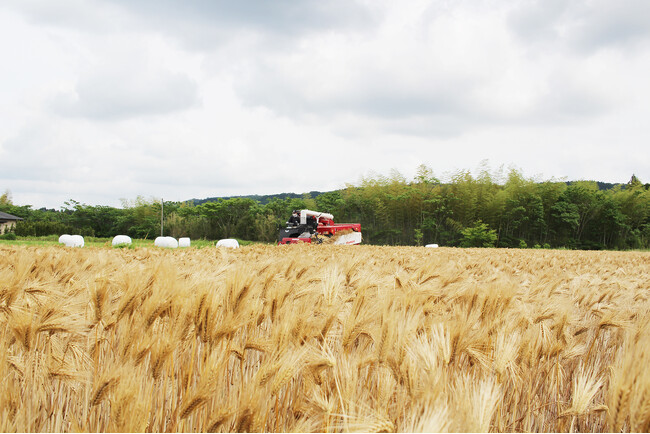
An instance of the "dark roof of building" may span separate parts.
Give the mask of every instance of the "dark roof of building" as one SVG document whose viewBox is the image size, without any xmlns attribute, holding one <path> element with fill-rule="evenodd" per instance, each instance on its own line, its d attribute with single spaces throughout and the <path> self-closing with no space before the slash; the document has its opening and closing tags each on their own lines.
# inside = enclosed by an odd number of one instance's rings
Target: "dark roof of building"
<svg viewBox="0 0 650 434">
<path fill-rule="evenodd" d="M 0 220 L 22 220 L 24 219 L 10 214 L 6 213 L 0 211 Z"/>
</svg>

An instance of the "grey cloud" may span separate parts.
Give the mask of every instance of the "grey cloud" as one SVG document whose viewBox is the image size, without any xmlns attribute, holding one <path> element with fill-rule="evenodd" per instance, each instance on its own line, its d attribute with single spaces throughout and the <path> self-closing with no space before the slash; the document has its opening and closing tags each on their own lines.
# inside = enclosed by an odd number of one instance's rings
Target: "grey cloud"
<svg viewBox="0 0 650 434">
<path fill-rule="evenodd" d="M 570 0 L 527 0 L 518 4 L 510 13 L 508 17 L 508 23 L 511 29 L 517 34 L 528 41 L 538 40 L 539 41 L 552 41 L 559 37 L 559 25 L 565 14 L 571 2 Z"/>
<path fill-rule="evenodd" d="M 334 0 L 325 2 L 318 0 L 246 0 L 236 1 L 214 0 L 63 0 L 53 3 L 47 0 L 10 0 L 2 6 L 17 10 L 36 23 L 89 32 L 129 29 L 134 32 L 144 29 L 157 31 L 182 42 L 186 47 L 199 50 L 209 50 L 219 46 L 237 34 L 251 32 L 259 35 L 258 42 L 270 46 L 282 46 L 293 43 L 302 34 L 340 28 L 357 29 L 372 24 L 376 18 L 370 9 L 353 0 Z"/>
<path fill-rule="evenodd" d="M 624 2 L 615 2 L 603 0 L 599 0 L 589 4 L 583 4 L 576 12 L 576 22 L 572 36 L 579 45 L 588 49 L 619 45 L 632 44 L 641 40 L 646 40 L 650 38 L 650 3 L 646 0 L 628 0 Z"/>
<path fill-rule="evenodd" d="M 168 114 L 197 106 L 200 102 L 197 84 L 187 76 L 163 71 L 149 72 L 138 71 L 137 67 L 128 70 L 128 65 L 122 65 L 125 69 L 109 71 L 95 71 L 81 78 L 72 93 L 58 94 L 51 103 L 52 110 L 59 115 L 90 118 L 104 120 L 118 120 L 136 116 Z"/>
<path fill-rule="evenodd" d="M 364 71 L 356 78 L 349 78 L 340 89 L 314 94 L 309 86 L 318 86 L 326 76 L 315 76 L 312 83 L 291 79 L 279 68 L 265 64 L 255 68 L 257 73 L 238 82 L 238 93 L 245 103 L 251 106 L 263 106 L 283 116 L 321 123 L 348 116 L 361 120 L 360 125 L 374 124 L 374 128 L 386 133 L 430 137 L 449 138 L 485 125 L 544 125 L 587 118 L 600 115 L 611 109 L 611 101 L 607 101 L 598 91 L 582 84 L 561 68 L 554 74 L 540 78 L 539 86 L 548 90 L 531 96 L 529 102 L 521 110 L 509 109 L 507 100 L 499 102 L 499 94 L 492 95 L 490 101 L 479 100 L 477 96 L 489 82 L 477 77 L 451 73 L 441 74 L 432 69 L 430 77 L 425 73 L 410 82 L 398 74 L 386 73 L 371 73 L 371 67 Z M 338 122 L 342 127 L 337 133 L 343 136 L 354 137 L 356 128 L 346 127 L 347 122 Z M 514 84 L 503 89 L 506 98 L 522 90 Z M 360 126 L 358 134 L 364 135 Z"/>
<path fill-rule="evenodd" d="M 173 0 L 114 0 L 110 3 L 119 4 L 136 13 L 154 20 L 188 21 L 214 27 L 224 26 L 230 28 L 246 27 L 275 33 L 294 34 L 342 26 L 347 27 L 367 23 L 371 16 L 368 10 L 355 1 L 339 0 L 325 2 L 318 0 L 277 0 L 273 1 L 259 0 L 244 0 L 235 2 L 223 0 L 191 0 L 180 2 Z"/>
<path fill-rule="evenodd" d="M 571 50 L 589 53 L 602 48 L 613 46 L 624 46 L 650 38 L 650 2 L 643 0 L 627 0 L 623 2 L 615 2 L 608 0 L 587 1 L 583 0 L 526 0 L 510 11 L 508 23 L 513 32 L 528 42 L 534 42 L 549 49 Z"/>
<path fill-rule="evenodd" d="M 348 109 L 352 111 L 364 113 L 374 117 L 394 119 L 403 119 L 426 115 L 430 116 L 454 113 L 458 114 L 469 111 L 462 95 L 455 95 L 443 88 L 428 88 L 424 87 L 418 92 L 407 87 L 393 86 L 389 87 L 377 86 L 355 95 L 339 95 L 340 99 L 331 101 L 340 108 Z"/>
<path fill-rule="evenodd" d="M 0 8 L 6 8 L 19 12 L 29 21 L 36 24 L 76 30 L 89 33 L 101 33 L 113 31 L 126 24 L 128 18 L 120 8 L 102 0 L 59 0 L 55 2 L 44 0 L 5 0 L 0 4 Z"/>
<path fill-rule="evenodd" d="M 435 77 L 424 74 L 416 79 L 406 80 L 398 72 L 382 69 L 377 69 L 371 64 L 358 61 L 351 65 L 349 73 L 342 79 L 336 79 L 330 84 L 325 65 L 323 71 L 315 70 L 313 76 L 297 79 L 285 71 L 285 65 L 258 60 L 249 76 L 240 76 L 235 84 L 238 93 L 244 103 L 250 106 L 264 106 L 280 114 L 297 118 L 315 114 L 328 116 L 348 113 L 365 115 L 385 119 L 401 119 L 417 116 L 467 112 L 471 111 L 466 96 L 474 85 L 467 79 L 448 75 Z M 312 87 L 317 88 L 321 85 L 332 89 L 328 91 L 312 92 Z M 463 93 L 456 90 L 464 89 Z"/>
</svg>

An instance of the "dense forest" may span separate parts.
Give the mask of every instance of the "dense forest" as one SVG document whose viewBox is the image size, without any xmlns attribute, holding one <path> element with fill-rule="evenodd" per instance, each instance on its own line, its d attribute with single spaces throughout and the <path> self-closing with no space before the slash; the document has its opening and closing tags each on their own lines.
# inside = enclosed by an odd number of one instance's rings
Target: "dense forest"
<svg viewBox="0 0 650 434">
<path fill-rule="evenodd" d="M 591 181 L 568 182 L 553 180 L 542 181 L 525 177 L 514 168 L 506 174 L 483 167 L 476 176 L 469 171 L 457 171 L 444 183 L 437 179 L 429 167 L 421 165 L 414 179 L 408 180 L 396 170 L 388 176 L 371 176 L 337 191 L 269 198 L 233 197 L 206 201 L 164 202 L 164 234 L 176 237 L 187 236 L 193 239 L 235 238 L 268 242 L 274 241 L 279 227 L 285 223 L 292 210 L 305 208 L 332 213 L 337 222 L 361 222 L 364 243 L 384 245 L 418 245 L 436 243 L 442 246 L 518 247 L 589 249 L 650 249 L 650 184 L 644 184 L 634 175 L 627 184 L 613 186 Z M 136 238 L 154 238 L 161 233 L 161 202 L 140 197 L 132 201 L 123 201 L 123 207 L 91 206 L 70 200 L 60 210 L 34 209 L 28 205 L 14 205 L 6 193 L 0 199 L 0 210 L 24 218 L 15 228 L 15 236 L 40 236 L 52 234 L 75 233 L 87 236 L 106 237 L 123 234 Z"/>
</svg>

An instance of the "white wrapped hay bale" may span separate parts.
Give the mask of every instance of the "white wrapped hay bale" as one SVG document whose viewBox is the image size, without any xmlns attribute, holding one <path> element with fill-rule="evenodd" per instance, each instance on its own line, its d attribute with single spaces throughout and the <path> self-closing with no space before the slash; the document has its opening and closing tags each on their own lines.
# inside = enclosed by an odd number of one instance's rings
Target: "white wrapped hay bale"
<svg viewBox="0 0 650 434">
<path fill-rule="evenodd" d="M 216 247 L 218 247 L 239 248 L 239 244 L 237 240 L 235 239 L 221 239 L 216 243 Z"/>
<path fill-rule="evenodd" d="M 154 245 L 158 247 L 169 248 L 178 248 L 178 242 L 175 238 L 167 236 L 163 237 L 157 237 L 154 242 Z"/>
<path fill-rule="evenodd" d="M 74 235 L 64 234 L 59 237 L 59 243 L 63 244 L 67 247 L 83 247 L 85 243 L 84 244 L 84 240 L 83 236 L 79 235 Z"/>
<path fill-rule="evenodd" d="M 189 237 L 180 237 L 178 241 L 179 247 L 190 247 L 191 243 L 191 241 Z"/>
<path fill-rule="evenodd" d="M 69 235 L 65 236 L 65 235 L 60 237 L 60 242 L 61 242 L 67 247 L 83 247 L 85 243 L 84 244 L 84 240 L 83 236 L 79 235 Z"/>
<path fill-rule="evenodd" d="M 112 242 L 112 246 L 128 245 L 132 245 L 132 241 L 130 237 L 125 235 L 118 235 L 113 238 Z"/>
<path fill-rule="evenodd" d="M 438 244 L 428 244 L 424 247 L 429 248 L 437 248 L 439 247 Z"/>
</svg>

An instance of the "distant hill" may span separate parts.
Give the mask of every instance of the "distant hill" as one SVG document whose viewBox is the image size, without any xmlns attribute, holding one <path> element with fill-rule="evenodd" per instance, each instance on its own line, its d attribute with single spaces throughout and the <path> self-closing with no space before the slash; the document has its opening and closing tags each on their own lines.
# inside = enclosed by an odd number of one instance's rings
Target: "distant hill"
<svg viewBox="0 0 650 434">
<path fill-rule="evenodd" d="M 299 199 L 308 196 L 314 198 L 324 193 L 319 191 L 309 191 L 311 192 L 298 194 L 299 193 L 283 193 L 268 195 L 256 195 L 234 196 L 213 197 L 202 199 L 192 199 L 186 202 L 198 205 L 208 202 L 215 202 L 220 199 L 227 200 L 233 198 L 242 198 L 253 199 L 263 205 L 274 199 Z"/>
<path fill-rule="evenodd" d="M 617 186 L 621 185 L 623 184 L 619 184 L 609 183 L 597 181 L 597 183 L 599 190 L 609 190 Z"/>
<path fill-rule="evenodd" d="M 618 186 L 622 186 L 624 188 L 625 184 L 617 183 L 610 183 L 598 181 L 587 181 L 590 182 L 596 182 L 597 185 L 599 190 L 603 191 L 604 190 L 609 190 L 614 188 Z M 580 181 L 567 181 L 566 184 L 569 185 L 573 184 L 577 182 L 582 182 Z"/>
</svg>

